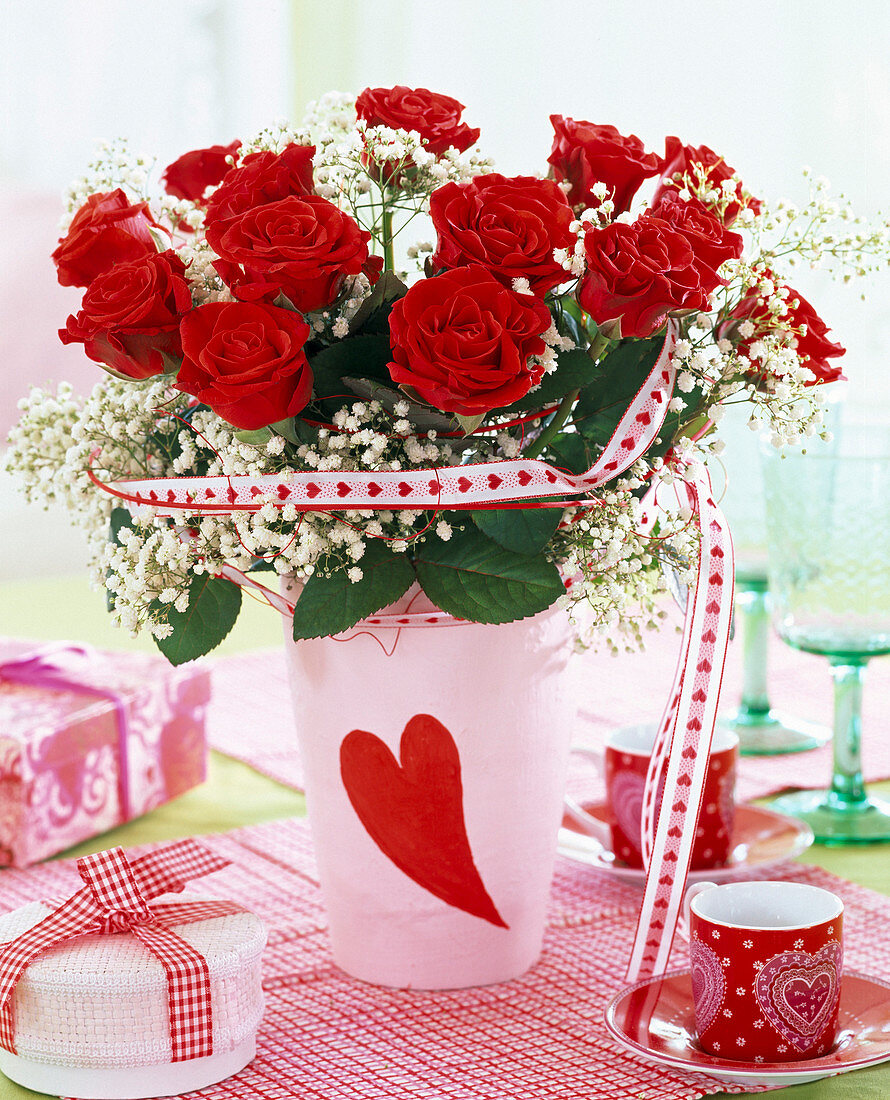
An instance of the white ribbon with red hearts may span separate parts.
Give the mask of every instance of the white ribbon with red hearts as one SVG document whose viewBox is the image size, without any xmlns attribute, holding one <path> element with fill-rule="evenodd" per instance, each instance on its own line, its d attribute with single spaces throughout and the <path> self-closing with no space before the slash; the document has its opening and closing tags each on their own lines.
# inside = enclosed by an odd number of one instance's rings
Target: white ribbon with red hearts
<svg viewBox="0 0 890 1100">
<path fill-rule="evenodd" d="M 714 500 L 706 472 L 685 481 L 686 494 L 698 521 L 701 535 L 697 579 L 688 596 L 681 653 L 667 707 L 662 718 L 647 773 L 641 830 L 643 859 L 647 869 L 646 889 L 626 978 L 632 983 L 666 971 L 683 897 L 707 769 L 730 630 L 734 573 L 733 547 L 726 522 Z M 656 798 L 660 777 L 667 769 L 661 807 L 656 820 Z"/>
<path fill-rule="evenodd" d="M 573 475 L 540 460 L 526 459 L 398 472 L 332 472 L 290 471 L 285 475 L 188 477 L 122 480 L 106 485 L 92 475 L 95 484 L 130 504 L 133 511 L 147 507 L 163 518 L 186 512 L 190 515 L 258 511 L 268 501 L 280 506 L 291 504 L 300 511 L 473 509 L 502 507 L 506 504 L 546 497 L 575 497 L 603 485 L 627 469 L 649 449 L 661 428 L 672 393 L 675 373 L 671 360 L 677 329 L 670 324 L 659 357 L 594 466 L 583 474 Z M 553 500 L 552 507 L 581 502 Z"/>
<path fill-rule="evenodd" d="M 109 485 L 90 475 L 97 486 L 127 502 L 136 514 L 147 508 L 160 517 L 257 511 L 269 500 L 280 506 L 291 504 L 299 511 L 424 510 L 497 508 L 549 497 L 544 506 L 560 507 L 585 504 L 584 494 L 612 480 L 646 453 L 662 426 L 673 391 L 675 371 L 670 359 L 678 331 L 671 321 L 657 360 L 594 466 L 575 476 L 539 460 L 527 459 L 391 473 L 291 471 L 286 475 L 129 479 Z M 733 566 L 731 544 L 723 516 L 712 499 L 706 477 L 686 482 L 689 501 L 702 531 L 698 579 L 688 599 L 683 648 L 671 700 L 665 712 L 647 779 L 643 840 L 648 865 L 647 886 L 628 972 L 630 981 L 665 971 L 680 909 L 701 800 L 727 642 L 732 601 Z M 395 628 L 459 623 L 446 613 L 408 613 L 398 615 L 378 614 L 365 621 L 364 626 Z M 285 615 L 293 612 L 293 604 L 228 564 L 220 575 L 252 591 Z M 654 798 L 662 768 L 668 768 L 661 815 L 654 826 Z M 694 661 L 695 675 L 682 674 Z"/>
</svg>

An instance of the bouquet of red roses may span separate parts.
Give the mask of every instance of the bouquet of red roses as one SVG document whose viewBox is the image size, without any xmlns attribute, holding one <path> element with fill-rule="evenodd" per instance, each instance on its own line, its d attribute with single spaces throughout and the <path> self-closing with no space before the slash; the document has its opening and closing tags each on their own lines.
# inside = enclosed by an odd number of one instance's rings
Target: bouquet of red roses
<svg viewBox="0 0 890 1100">
<path fill-rule="evenodd" d="M 779 271 L 797 257 L 865 269 L 887 244 L 828 199 L 824 182 L 816 181 L 805 209 L 767 208 L 713 150 L 667 137 L 663 156 L 612 127 L 552 115 L 554 138 L 545 176 L 504 176 L 472 151 L 480 132 L 462 121 L 462 105 L 446 95 L 399 86 L 322 99 L 299 132 L 281 124 L 251 140 L 189 152 L 162 171 L 163 194 L 151 192 L 149 163 L 110 144 L 69 194 L 70 221 L 53 255 L 61 284 L 84 287 L 82 307 L 59 333 L 107 371 L 88 400 L 33 392 L 13 437 L 8 465 L 23 472 L 29 495 L 63 500 L 94 539 L 96 575 L 120 624 L 132 630 L 147 627 L 171 660 L 185 660 L 216 646 L 237 616 L 241 591 L 225 579 L 224 567 L 295 575 L 305 583 L 293 624 L 296 638 L 337 633 L 400 596 L 415 580 L 445 612 L 472 621 L 505 622 L 583 597 L 593 606 L 592 622 L 638 633 L 655 615 L 665 560 L 682 569 L 694 540 L 682 505 L 645 524 L 643 503 L 720 442 L 712 431 L 728 401 L 745 399 L 781 442 L 820 432 L 820 384 L 839 378 L 842 352 L 812 307 Z M 267 490 L 291 471 L 393 473 L 539 458 L 572 475 L 591 470 L 660 356 L 669 352 L 677 375 L 662 427 L 629 468 L 578 500 L 538 498 L 521 507 L 306 508 Z M 128 510 L 93 486 L 137 478 L 214 478 L 257 478 L 251 508 L 233 512 Z"/>
</svg>

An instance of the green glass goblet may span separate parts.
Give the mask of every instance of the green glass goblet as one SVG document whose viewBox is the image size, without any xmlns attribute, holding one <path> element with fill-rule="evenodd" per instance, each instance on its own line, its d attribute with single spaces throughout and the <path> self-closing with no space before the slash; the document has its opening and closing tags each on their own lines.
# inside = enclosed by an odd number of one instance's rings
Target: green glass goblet
<svg viewBox="0 0 890 1100">
<path fill-rule="evenodd" d="M 721 506 L 729 523 L 735 549 L 734 645 L 741 649 L 742 678 L 741 693 L 735 709 L 718 715 L 720 725 L 738 735 L 740 755 L 775 755 L 805 751 L 824 745 L 832 736 L 829 728 L 774 709 L 769 696 L 768 673 L 770 621 L 764 500 L 759 448 L 759 434 L 748 427 L 749 407 L 745 404 L 728 407 L 720 425 L 720 434 L 727 443 L 726 450 L 714 465 L 712 472 L 721 498 Z"/>
<path fill-rule="evenodd" d="M 803 819 L 812 827 L 817 841 L 828 844 L 861 843 L 890 840 L 890 803 L 870 796 L 864 785 L 861 761 L 861 705 L 865 668 L 870 659 L 890 652 L 890 429 L 847 424 L 834 445 L 808 444 L 806 453 L 764 453 L 764 463 L 770 586 L 774 624 L 781 638 L 792 647 L 828 658 L 834 683 L 833 772 L 828 790 L 787 793 L 770 803 L 776 810 Z"/>
</svg>

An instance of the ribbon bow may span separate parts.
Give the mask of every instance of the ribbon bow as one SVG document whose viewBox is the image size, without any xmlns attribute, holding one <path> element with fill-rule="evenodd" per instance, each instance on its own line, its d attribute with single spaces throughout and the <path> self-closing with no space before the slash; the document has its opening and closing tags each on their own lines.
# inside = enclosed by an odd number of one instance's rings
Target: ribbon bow
<svg viewBox="0 0 890 1100">
<path fill-rule="evenodd" d="M 49 948 L 84 935 L 128 932 L 137 937 L 164 966 L 167 980 L 172 1062 L 212 1055 L 212 1011 L 209 970 L 205 958 L 169 927 L 246 911 L 234 901 L 167 902 L 148 904 L 160 894 L 181 891 L 188 880 L 222 869 L 230 862 L 186 839 L 130 861 L 120 847 L 78 859 L 77 869 L 85 885 L 29 930 L 0 947 L 0 1046 L 15 1054 L 12 995 L 19 978 L 30 963 Z"/>
<path fill-rule="evenodd" d="M 126 821 L 132 817 L 128 759 L 128 721 L 127 706 L 123 697 L 112 688 L 87 684 L 79 680 L 77 665 L 88 666 L 96 661 L 97 653 L 92 647 L 69 643 L 52 643 L 0 664 L 0 679 L 32 687 L 51 688 L 81 694 L 98 695 L 107 698 L 114 708 L 117 724 L 119 764 L 117 782 L 121 820 Z"/>
</svg>

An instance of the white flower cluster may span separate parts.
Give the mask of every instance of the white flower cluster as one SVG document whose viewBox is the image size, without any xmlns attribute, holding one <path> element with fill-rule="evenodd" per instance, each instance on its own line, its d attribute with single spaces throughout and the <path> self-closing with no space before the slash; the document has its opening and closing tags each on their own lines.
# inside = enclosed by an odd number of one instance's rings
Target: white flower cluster
<svg viewBox="0 0 890 1100">
<path fill-rule="evenodd" d="M 846 282 L 886 267 L 890 253 L 890 219 L 872 221 L 856 216 L 845 196 L 831 197 L 829 181 L 823 177 L 814 177 L 810 169 L 805 167 L 803 174 L 809 185 L 809 200 L 801 207 L 784 200 L 772 204 L 762 203 L 760 214 L 749 219 L 755 254 L 759 253 L 765 263 L 794 267 L 802 263 L 815 268 L 825 267 L 834 276 Z"/>
<path fill-rule="evenodd" d="M 66 232 L 75 213 L 92 194 L 99 192 L 108 192 L 120 187 L 126 190 L 135 198 L 145 200 L 148 196 L 148 181 L 154 165 L 154 159 L 140 154 L 132 154 L 127 143 L 122 137 L 111 141 L 103 141 L 98 144 L 93 159 L 87 166 L 87 171 L 67 188 L 64 195 L 66 210 L 59 227 L 61 233 Z"/>
<path fill-rule="evenodd" d="M 578 632 L 579 644 L 585 647 L 605 642 L 612 652 L 640 650 L 644 644 L 644 631 L 658 630 L 667 614 L 662 605 L 667 585 L 665 570 L 672 569 L 681 584 L 693 583 L 697 553 L 698 533 L 687 512 L 665 513 L 658 538 L 642 533 L 643 505 L 634 492 L 642 483 L 637 474 L 644 472 L 645 464 L 637 463 L 630 475 L 612 485 L 587 509 L 568 509 L 553 542 L 554 556 L 572 582 L 556 604 L 570 609 Z"/>
</svg>

